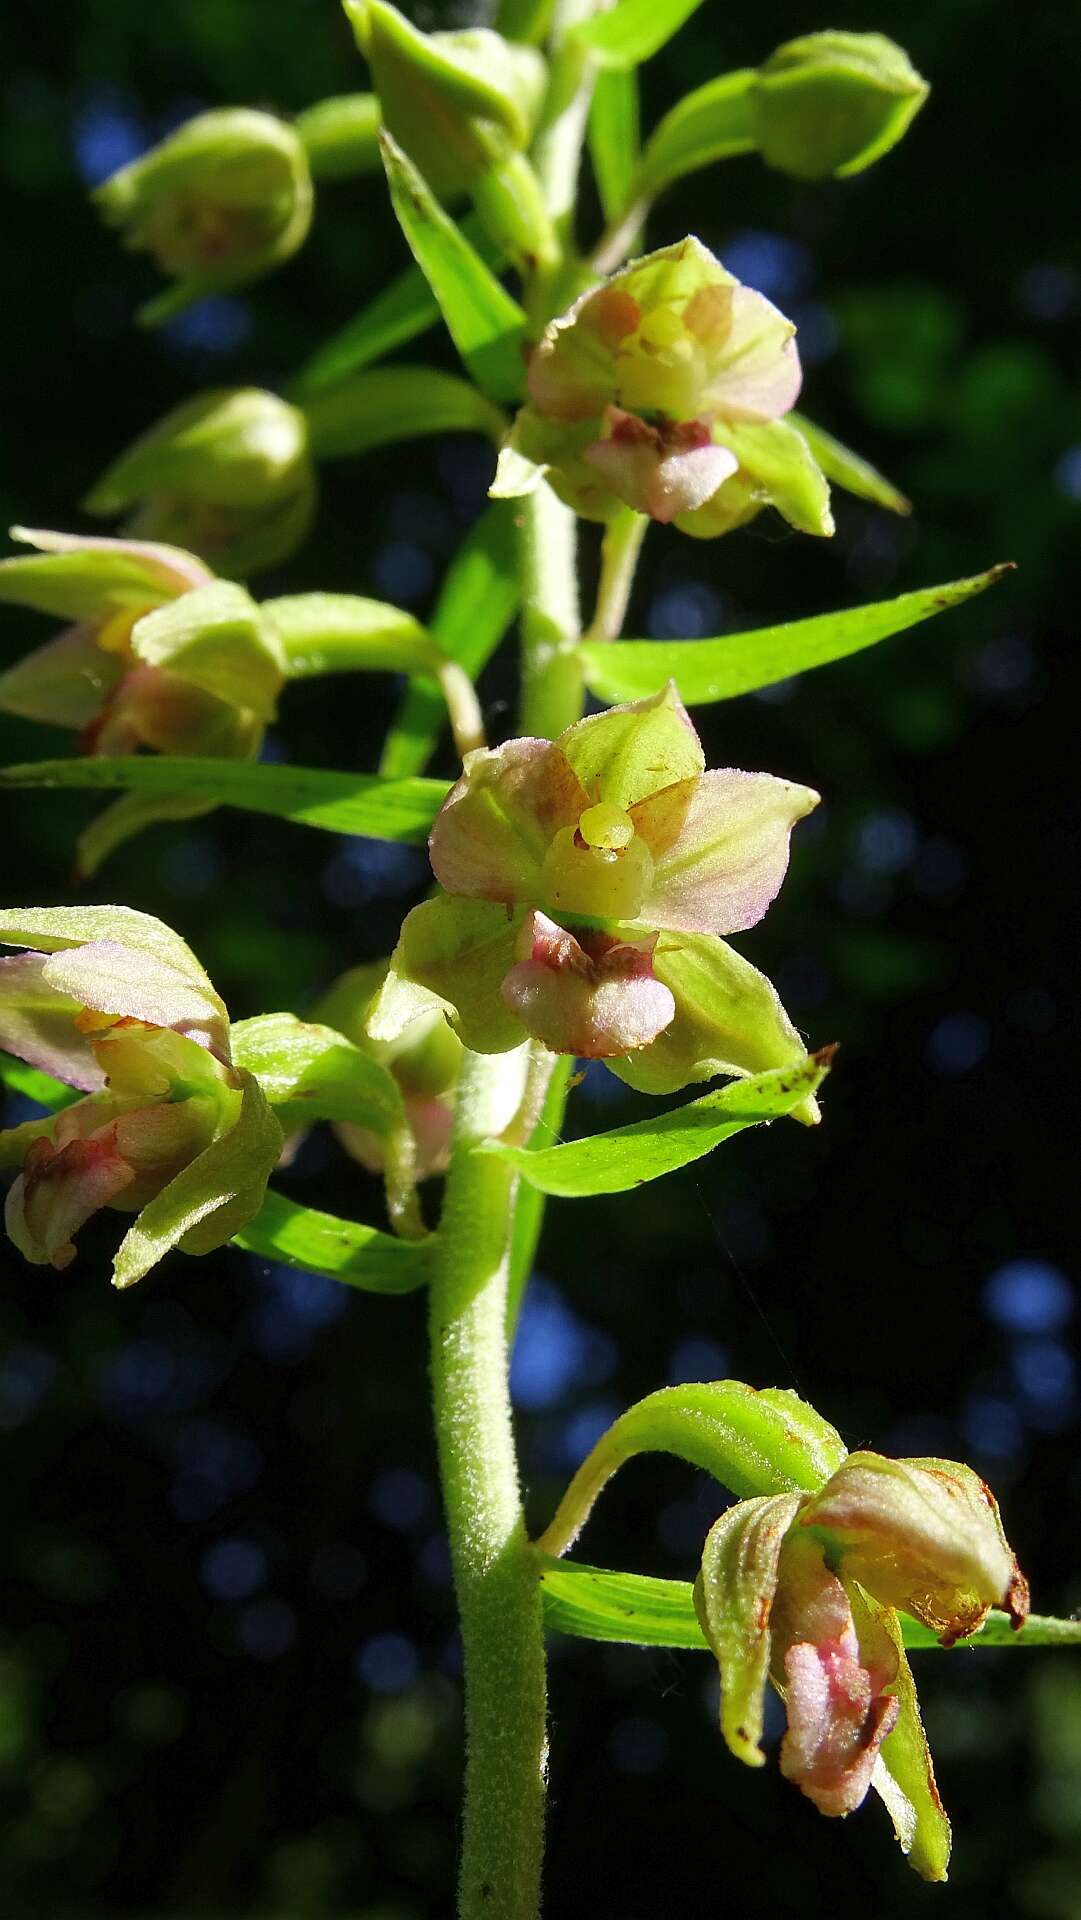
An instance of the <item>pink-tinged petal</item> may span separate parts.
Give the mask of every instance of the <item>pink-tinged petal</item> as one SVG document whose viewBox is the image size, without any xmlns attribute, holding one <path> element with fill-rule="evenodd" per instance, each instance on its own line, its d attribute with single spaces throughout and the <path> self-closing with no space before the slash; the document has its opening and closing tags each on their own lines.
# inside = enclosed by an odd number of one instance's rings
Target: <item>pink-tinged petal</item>
<svg viewBox="0 0 1081 1920">
<path fill-rule="evenodd" d="M 432 868 L 447 893 L 508 904 L 535 900 L 547 847 L 562 828 L 575 825 L 590 799 L 560 748 L 540 739 L 520 738 L 493 750 L 481 750 L 466 756 L 465 773 L 452 790 L 434 824 L 429 843 Z"/>
<path fill-rule="evenodd" d="M 527 916 L 518 940 L 519 963 L 510 970 L 502 986 L 503 999 L 533 1037 L 555 1052 L 586 1058 L 604 1058 L 624 1054 L 648 1044 L 671 1021 L 676 1007 L 670 991 L 652 974 L 652 954 L 655 938 L 639 941 L 617 939 L 601 933 L 581 932 L 578 939 L 536 911 Z"/>
<path fill-rule="evenodd" d="M 210 1045 L 218 1026 L 217 1010 L 210 997 L 165 960 L 107 938 L 46 956 L 41 973 L 46 984 L 82 1007 L 119 1018 L 132 1018 L 157 1027 L 174 1028 Z"/>
<path fill-rule="evenodd" d="M 75 1257 L 74 1235 L 91 1215 L 117 1198 L 132 1183 L 132 1170 L 117 1150 L 114 1123 L 85 1138 L 74 1138 L 59 1148 L 46 1139 L 37 1140 L 28 1151 L 23 1171 L 8 1193 L 4 1220 L 10 1237 L 29 1263 L 65 1269 Z"/>
<path fill-rule="evenodd" d="M 81 1003 L 58 993 L 44 978 L 45 956 L 22 952 L 0 958 L 0 1048 L 83 1091 L 95 1092 L 104 1086 L 104 1075 L 91 1050 L 89 1038 L 74 1023 Z"/>
<path fill-rule="evenodd" d="M 122 661 L 100 649 L 90 629 L 76 625 L 38 648 L 0 674 L 0 709 L 25 719 L 82 730 L 94 721 L 123 674 Z"/>
<path fill-rule="evenodd" d="M 104 756 L 129 754 L 145 748 L 158 752 L 203 757 L 247 757 L 258 744 L 263 732 L 249 711 L 240 711 L 175 673 L 145 664 L 126 673 L 83 740 L 83 750 Z"/>
<path fill-rule="evenodd" d="M 648 797 L 629 810 L 636 830 L 649 848 L 654 860 L 654 889 L 641 908 L 644 922 L 662 929 L 723 934 L 749 929 L 763 916 L 778 891 L 787 869 L 791 828 L 819 802 L 814 790 L 767 775 L 722 768 L 682 781 Z"/>
<path fill-rule="evenodd" d="M 128 539 L 71 535 L 47 530 L 12 527 L 11 537 L 35 548 L 37 553 L 0 562 L 0 598 L 65 618 L 101 617 L 119 609 L 161 603 L 213 580 L 213 575 L 198 557 L 172 545 Z"/>
<path fill-rule="evenodd" d="M 752 422 L 776 419 L 794 407 L 803 380 L 793 324 L 761 294 L 740 284 L 726 289 L 731 303 L 728 331 L 698 410 L 710 416 Z"/>
<path fill-rule="evenodd" d="M 641 316 L 637 301 L 613 284 L 587 292 L 562 317 L 552 322 L 529 360 L 528 383 L 531 400 L 541 413 L 552 419 L 571 423 L 597 417 L 617 395 L 617 352 L 622 341 L 636 330 Z"/>
<path fill-rule="evenodd" d="M 708 425 L 694 420 L 665 428 L 653 427 L 636 415 L 610 406 L 604 415 L 608 434 L 586 448 L 582 457 L 603 476 L 609 487 L 631 508 L 665 524 L 702 506 L 738 468 L 737 458 L 726 448 L 712 443 Z"/>
</svg>

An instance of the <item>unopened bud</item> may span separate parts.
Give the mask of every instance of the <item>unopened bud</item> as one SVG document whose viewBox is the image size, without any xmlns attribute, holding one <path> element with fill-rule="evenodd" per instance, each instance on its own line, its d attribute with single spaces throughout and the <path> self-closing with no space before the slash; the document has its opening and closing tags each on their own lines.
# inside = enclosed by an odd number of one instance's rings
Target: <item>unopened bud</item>
<svg viewBox="0 0 1081 1920">
<path fill-rule="evenodd" d="M 126 530 L 148 539 L 169 541 L 201 555 L 222 574 L 241 578 L 290 556 L 305 536 L 314 510 L 315 484 L 304 414 L 277 395 L 259 389 L 222 389 L 205 393 L 171 411 L 112 464 L 83 503 L 89 512 L 104 515 L 129 513 Z"/>
<path fill-rule="evenodd" d="M 147 252 L 176 284 L 140 309 L 139 321 L 153 326 L 207 295 L 232 289 L 261 276 L 296 252 L 307 236 L 312 214 L 312 183 L 305 147 L 294 129 L 271 114 L 245 109 L 223 109 L 200 114 L 144 156 L 117 171 L 92 197 L 106 223 L 122 231 L 127 248 Z"/>
<path fill-rule="evenodd" d="M 813 180 L 858 173 L 898 143 L 928 95 L 929 88 L 900 47 L 882 35 L 827 31 L 786 42 L 761 65 L 751 91 L 751 118 L 758 147 L 767 164 L 801 179 Z"/>
</svg>

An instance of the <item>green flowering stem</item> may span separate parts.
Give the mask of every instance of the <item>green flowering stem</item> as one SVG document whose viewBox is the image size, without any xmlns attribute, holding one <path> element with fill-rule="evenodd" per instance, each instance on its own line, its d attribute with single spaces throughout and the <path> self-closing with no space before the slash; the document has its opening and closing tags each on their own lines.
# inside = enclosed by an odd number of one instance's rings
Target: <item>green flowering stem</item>
<svg viewBox="0 0 1081 1920">
<path fill-rule="evenodd" d="M 623 627 L 639 555 L 649 523 L 648 517 L 623 506 L 604 530 L 601 553 L 601 570 L 593 619 L 582 638 L 585 643 L 605 642 L 617 640 Z"/>
<path fill-rule="evenodd" d="M 440 1463 L 464 1650 L 467 1748 L 464 1824 L 459 1890 L 461 1920 L 536 1920 L 543 1843 L 546 1692 L 541 1590 L 524 1523 L 511 1417 L 505 1324 L 511 1223 L 516 1183 L 512 1169 L 494 1156 L 473 1150 L 493 1132 L 501 1087 L 510 1056 L 464 1055 L 456 1129 L 430 1294 L 431 1365 Z"/>
<path fill-rule="evenodd" d="M 584 684 L 577 651 L 580 629 L 576 567 L 576 519 L 543 482 L 520 502 L 520 570 L 522 590 L 522 663 L 521 732 L 528 736 L 554 738 L 581 715 Z"/>
</svg>

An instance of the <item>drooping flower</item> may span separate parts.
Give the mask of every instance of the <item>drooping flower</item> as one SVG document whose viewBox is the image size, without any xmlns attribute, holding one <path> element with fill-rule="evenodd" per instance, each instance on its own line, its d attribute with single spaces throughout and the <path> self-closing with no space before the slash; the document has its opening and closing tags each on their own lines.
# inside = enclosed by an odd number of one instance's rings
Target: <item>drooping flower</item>
<svg viewBox="0 0 1081 1920">
<path fill-rule="evenodd" d="M 242 107 L 203 112 L 184 124 L 153 149 L 120 169 L 94 191 L 92 198 L 106 223 L 122 231 L 127 248 L 148 252 L 175 284 L 141 309 L 138 318 L 145 325 L 157 325 L 202 298 L 247 284 L 290 257 L 303 243 L 311 223 L 313 201 L 312 182 L 304 145 L 296 131 L 274 115 Z"/>
<path fill-rule="evenodd" d="M 766 504 L 773 504 L 800 530 L 830 534 L 829 488 L 802 435 L 782 418 L 794 405 L 802 382 L 793 324 L 762 295 L 744 286 L 694 237 L 632 262 L 550 324 L 529 362 L 529 403 L 519 414 L 503 454 L 492 492 L 511 497 L 530 491 L 543 476 L 580 515 L 604 522 L 622 505 L 695 535 L 713 537 L 747 521 Z"/>
<path fill-rule="evenodd" d="M 654 697 L 593 716 L 567 729 L 556 742 L 524 738 L 472 754 L 436 821 L 429 842 L 433 869 L 445 892 L 411 912 L 367 1025 L 373 1039 L 393 1042 L 422 1012 L 445 1010 L 466 1045 L 483 1052 L 507 1051 L 529 1035 L 554 1051 L 604 1059 L 632 1085 L 661 1093 L 719 1073 L 748 1074 L 805 1060 L 807 1053 L 768 982 L 717 936 L 751 927 L 762 917 L 784 878 L 791 827 L 818 802 L 812 790 L 763 774 L 705 770 L 701 743 L 672 685 Z"/>
<path fill-rule="evenodd" d="M 256 1214 L 283 1136 L 254 1075 L 231 1064 L 229 1015 L 191 949 L 169 928 L 150 916 L 120 907 L 9 909 L 0 913 L 0 942 L 24 950 L 0 959 L 0 1048 L 66 1082 L 85 1096 L 54 1115 L 0 1132 L 0 1165 L 20 1168 L 6 1198 L 5 1221 L 10 1238 L 31 1263 L 63 1269 L 75 1258 L 74 1235 L 103 1206 L 138 1215 L 115 1256 L 114 1282 L 125 1287 L 144 1275 L 173 1245 L 195 1255 L 222 1245 Z"/>
<path fill-rule="evenodd" d="M 0 598 L 69 621 L 62 632 L 0 674 L 0 709 L 25 718 L 76 730 L 81 751 L 95 755 L 124 755 L 143 751 L 229 758 L 256 757 L 286 674 L 281 640 L 242 587 L 215 579 L 199 559 L 177 548 L 131 540 L 111 540 L 16 528 L 12 534 L 38 551 L 0 562 Z M 128 835 L 157 819 L 188 817 L 205 810 L 205 803 L 190 795 L 130 794 L 109 806 L 79 841 L 79 869 L 87 874 Z"/>
<path fill-rule="evenodd" d="M 732 1752 L 750 1765 L 762 1765 L 763 1691 L 768 1677 L 786 1702 L 787 1728 L 780 1751 L 781 1770 L 828 1816 L 843 1816 L 858 1808 L 872 1785 L 884 1800 L 910 1863 L 927 1879 L 946 1878 L 950 1830 L 936 1788 L 896 1609 L 931 1627 L 946 1645 L 978 1628 L 992 1606 L 1003 1607 L 1019 1629 L 1028 1613 L 1028 1589 L 1005 1537 L 994 1498 L 974 1473 L 961 1463 L 931 1459 L 895 1460 L 861 1451 L 848 1455 L 819 1492 L 770 1495 L 741 1501 L 723 1513 L 708 1536 L 694 1596 L 701 1626 L 721 1668 L 721 1729 Z"/>
</svg>

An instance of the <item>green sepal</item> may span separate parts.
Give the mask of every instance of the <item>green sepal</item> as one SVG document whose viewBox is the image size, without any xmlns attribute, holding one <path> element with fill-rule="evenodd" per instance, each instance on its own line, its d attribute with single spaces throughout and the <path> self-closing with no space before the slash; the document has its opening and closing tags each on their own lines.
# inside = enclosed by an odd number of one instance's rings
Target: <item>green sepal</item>
<svg viewBox="0 0 1081 1920">
<path fill-rule="evenodd" d="M 533 1150 L 487 1141 L 483 1149 L 511 1162 L 529 1184 L 549 1194 L 578 1197 L 631 1190 L 700 1158 L 746 1127 L 770 1123 L 810 1101 L 828 1069 L 828 1062 L 811 1055 L 802 1065 L 735 1083 L 664 1114 L 583 1139 Z M 618 1059 L 605 1061 L 613 1069 L 621 1064 Z"/>
<path fill-rule="evenodd" d="M 402 1239 L 368 1226 L 299 1205 L 269 1189 L 256 1216 L 233 1235 L 233 1244 L 247 1252 L 290 1267 L 320 1274 L 362 1291 L 384 1294 L 404 1294 L 425 1286 L 430 1274 L 432 1241 Z"/>
<path fill-rule="evenodd" d="M 393 207 L 411 251 L 428 280 L 455 345 L 481 391 L 497 401 L 520 398 L 524 383 L 523 350 L 527 326 L 526 315 L 485 263 L 481 254 L 439 204 L 423 177 L 406 154 L 385 131 L 380 140 Z"/>
<path fill-rule="evenodd" d="M 720 1724 L 723 1737 L 733 1755 L 752 1767 L 765 1764 L 761 1741 L 771 1649 L 770 1614 L 778 1580 L 782 1545 L 804 1496 L 799 1493 L 742 1500 L 723 1513 L 707 1534 L 693 1598 L 701 1630 L 718 1662 L 721 1678 Z"/>
<path fill-rule="evenodd" d="M 660 691 L 636 703 L 615 707 L 575 723 L 561 734 L 557 743 L 587 793 L 624 811 L 663 788 L 700 774 L 706 765 L 703 750 L 670 681 Z"/>
<path fill-rule="evenodd" d="M 113 1282 L 119 1289 L 132 1285 L 174 1247 L 197 1257 L 222 1245 L 254 1217 L 263 1202 L 267 1182 L 284 1145 L 282 1131 L 253 1075 L 241 1073 L 234 1118 L 229 1126 L 146 1205 L 122 1241 L 114 1261 Z"/>
<path fill-rule="evenodd" d="M 663 934 L 653 954 L 653 972 L 672 993 L 676 1003 L 675 1019 L 646 1049 L 608 1062 L 612 1071 L 638 1091 L 652 1095 L 667 1094 L 719 1075 L 760 1075 L 775 1071 L 779 1082 L 812 1067 L 805 1044 L 789 1018 L 772 983 L 729 944 L 710 934 Z M 795 1118 L 812 1125 L 818 1116 L 813 1095 L 791 1106 Z"/>
<path fill-rule="evenodd" d="M 758 69 L 752 95 L 752 112 L 757 146 L 767 164 L 801 179 L 814 180 L 857 174 L 891 149 L 901 138 L 928 96 L 929 88 L 900 47 L 881 34 L 828 31 L 804 36 L 781 45 Z"/>
<path fill-rule="evenodd" d="M 743 524 L 764 506 L 773 506 L 796 530 L 819 537 L 830 537 L 834 531 L 828 482 L 803 435 L 785 418 L 758 424 L 717 423 L 713 439 L 728 448 L 739 461 L 739 471 L 721 485 L 709 501 L 696 510 L 676 516 L 675 524 L 681 532 L 700 538 L 714 538 Z"/>
<path fill-rule="evenodd" d="M 978 575 L 901 595 L 891 600 L 719 638 L 677 641 L 630 640 L 583 645 L 580 650 L 589 689 L 603 699 L 630 699 L 672 677 L 686 706 L 695 706 L 735 697 L 853 654 L 966 601 L 1000 581 L 1013 567 L 1005 562 Z"/>
<path fill-rule="evenodd" d="M 659 1390 L 628 1409 L 604 1434 L 574 1477 L 554 1519 L 538 1543 L 542 1550 L 561 1554 L 577 1538 L 600 1492 L 620 1466 L 641 1452 L 666 1452 L 706 1471 L 739 1498 L 817 1491 L 841 1465 L 847 1452 L 837 1431 L 793 1391 L 778 1389 L 757 1390 L 737 1381 L 687 1384 Z"/>
<path fill-rule="evenodd" d="M 869 462 L 799 412 L 788 414 L 788 422 L 801 434 L 818 466 L 829 481 L 855 496 L 869 501 L 899 515 L 906 516 L 912 512 L 911 502 L 883 475 Z"/>
<path fill-rule="evenodd" d="M 388 1069 L 330 1026 L 302 1021 L 290 1013 L 261 1015 L 231 1026 L 233 1057 L 237 1066 L 253 1073 L 286 1131 L 320 1119 L 359 1125 L 381 1136 L 403 1123 L 403 1106 L 398 1084 Z"/>
<path fill-rule="evenodd" d="M 387 131 L 410 155 L 441 197 L 469 190 L 478 176 L 528 146 L 543 95 L 546 71 L 542 56 L 532 48 L 510 43 L 488 28 L 424 34 L 385 0 L 343 0 L 360 49 L 369 63 Z"/>
<path fill-rule="evenodd" d="M 144 959 L 148 974 L 154 967 L 181 987 L 189 988 L 203 1005 L 203 1016 L 224 1023 L 227 1018 L 224 1005 L 190 947 L 172 929 L 154 917 L 124 906 L 86 906 L 77 907 L 0 909 L 0 942 L 49 954 L 74 953 L 90 943 L 110 942 Z"/>
<path fill-rule="evenodd" d="M 31 543 L 38 551 L 0 561 L 0 601 L 24 606 L 74 622 L 101 620 L 121 610 L 138 610 L 164 603 L 192 587 L 208 583 L 209 575 L 196 557 L 176 547 L 139 542 L 65 535 L 16 525 L 10 529 L 12 539 Z"/>
<path fill-rule="evenodd" d="M 444 1012 L 465 1046 L 477 1052 L 502 1053 L 520 1047 L 525 1039 L 523 1027 L 504 1003 L 499 989 L 513 964 L 521 912 L 511 914 L 492 902 L 441 895 L 414 908 L 406 918 L 386 978 L 372 1004 L 368 1022 L 369 1037 L 378 1042 L 393 1042 L 412 1020 L 435 1011 Z"/>
<path fill-rule="evenodd" d="M 946 1881 L 951 1847 L 951 1827 L 937 1789 L 931 1757 L 923 1727 L 914 1679 L 905 1654 L 904 1622 L 890 1609 L 877 1606 L 858 1591 L 849 1590 L 849 1596 L 857 1631 L 861 1628 L 861 1613 L 871 1614 L 896 1647 L 899 1669 L 890 1690 L 899 1703 L 898 1717 L 892 1732 L 884 1739 L 872 1777 L 872 1785 L 882 1800 L 891 1819 L 899 1845 L 914 1870 L 928 1882 Z"/>
<path fill-rule="evenodd" d="M 332 832 L 372 837 L 410 844 L 423 844 L 448 790 L 446 782 L 419 778 L 401 779 L 270 764 L 251 765 L 235 760 L 138 755 L 127 757 L 50 761 L 0 769 L 0 790 L 23 787 L 121 789 L 157 794 L 179 794 L 209 805 L 229 805 Z"/>
<path fill-rule="evenodd" d="M 266 725 L 276 717 L 277 699 L 286 675 L 285 655 L 272 625 L 262 619 L 259 608 L 243 588 L 229 581 L 217 581 L 194 590 L 143 616 L 132 628 L 131 647 L 137 658 L 148 665 L 169 670 L 236 709 L 249 711 Z"/>
<path fill-rule="evenodd" d="M 321 460 L 341 458 L 411 439 L 454 432 L 480 433 L 498 445 L 509 426 L 504 413 L 473 385 L 442 370 L 420 366 L 396 365 L 358 374 L 339 385 L 318 391 L 305 404 L 313 455 Z"/>
</svg>

